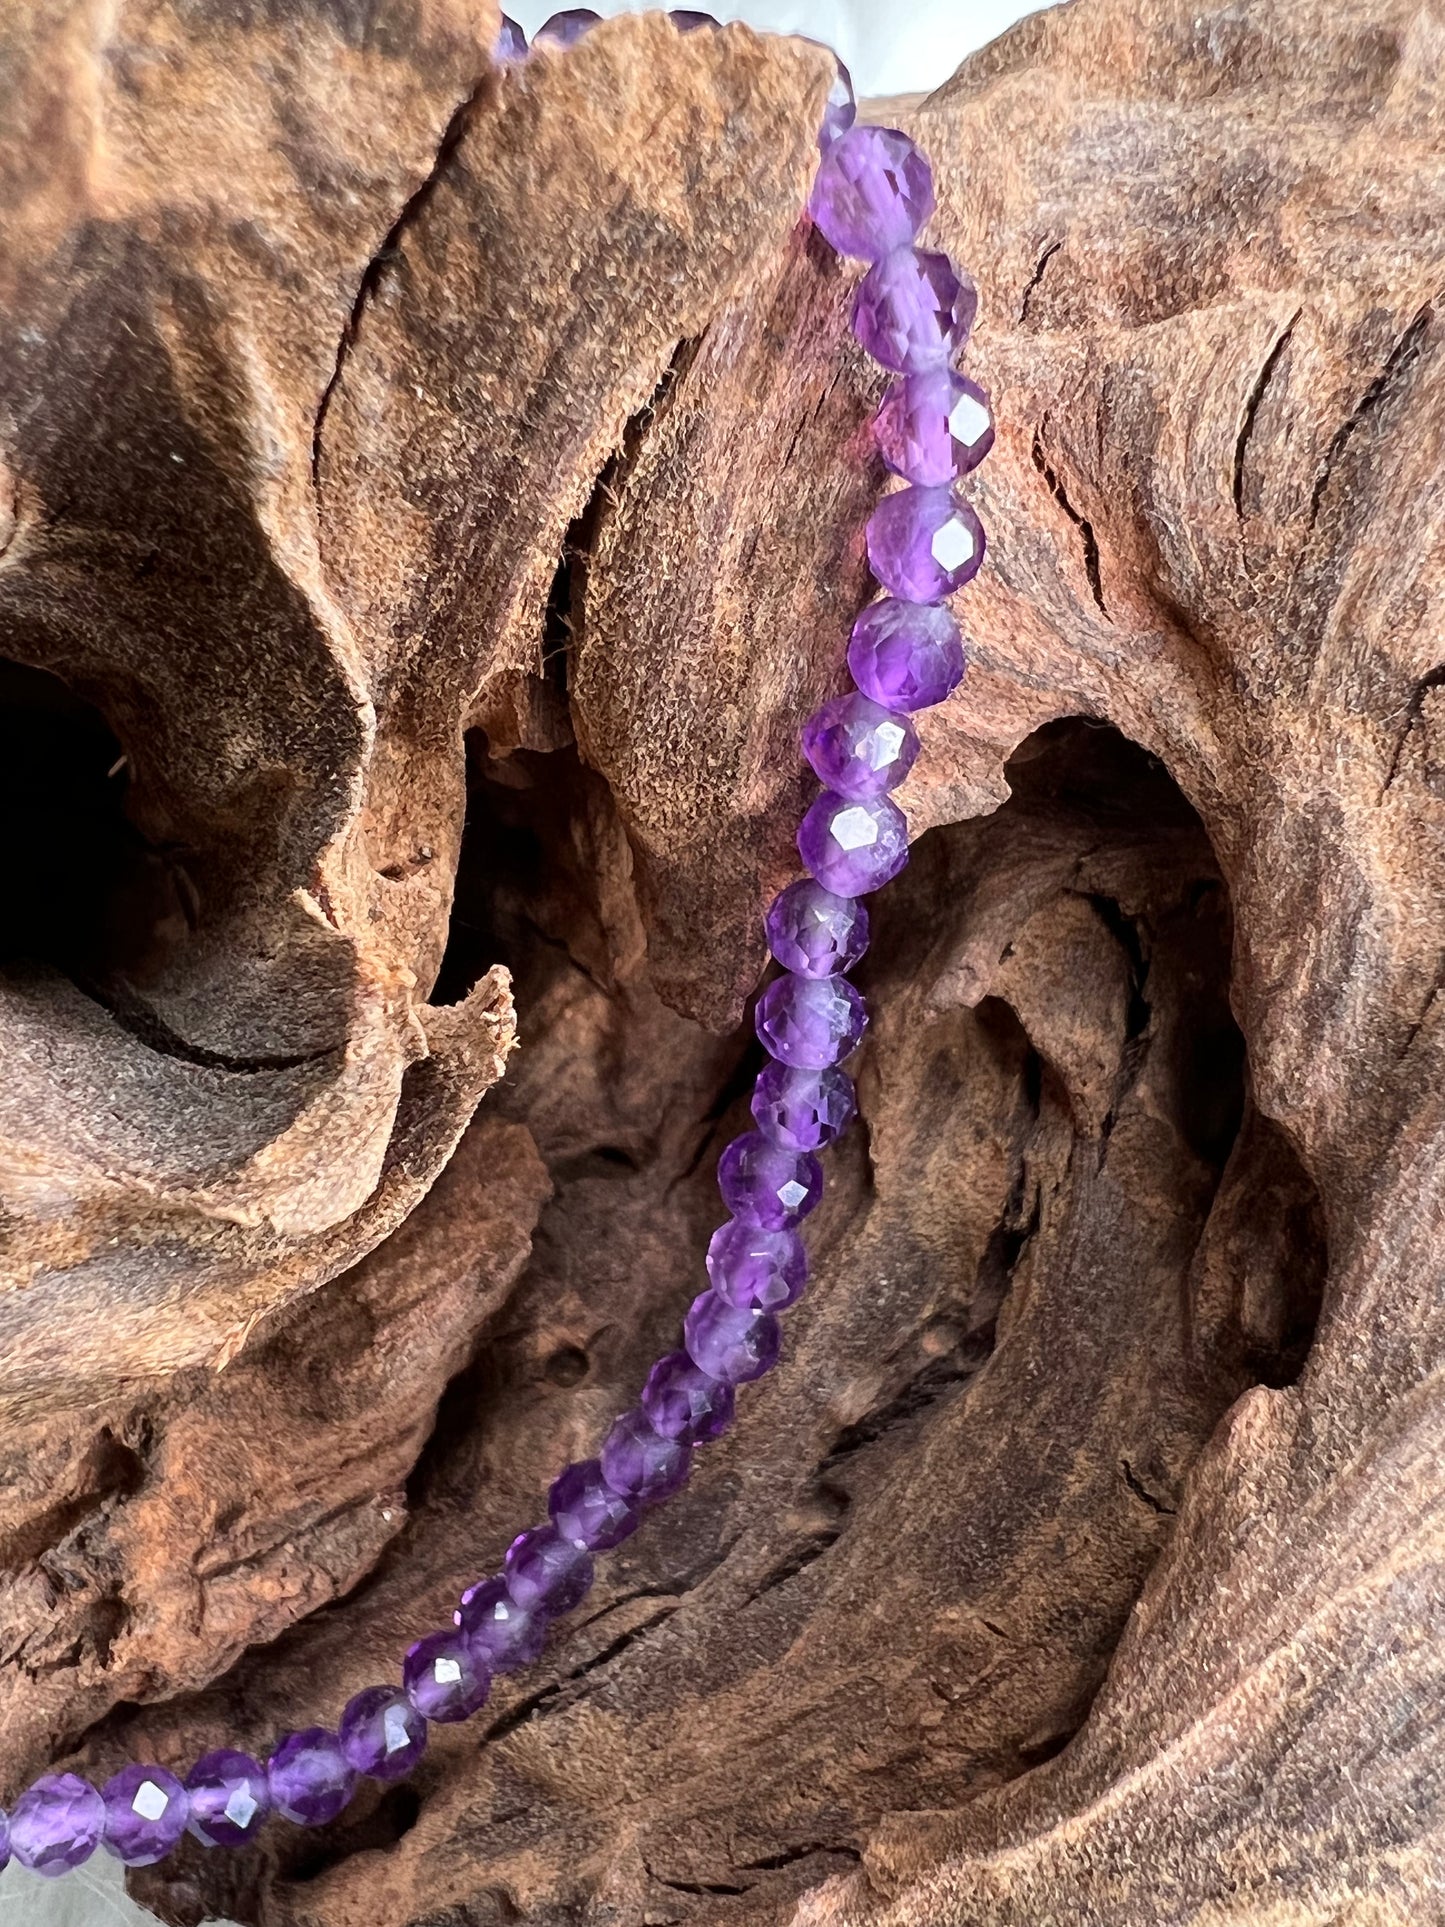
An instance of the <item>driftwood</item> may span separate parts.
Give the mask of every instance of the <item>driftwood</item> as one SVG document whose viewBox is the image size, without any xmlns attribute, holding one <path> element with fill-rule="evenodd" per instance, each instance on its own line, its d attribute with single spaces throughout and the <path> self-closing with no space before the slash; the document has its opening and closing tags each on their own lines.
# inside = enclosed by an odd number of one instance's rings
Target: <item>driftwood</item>
<svg viewBox="0 0 1445 1927">
<path fill-rule="evenodd" d="M 490 6 L 16 8 L 0 34 L 9 107 L 0 157 L 0 557 L 8 867 L 0 992 L 0 1380 L 8 1452 L 0 1505 L 0 1800 L 50 1758 L 170 1760 L 335 1713 L 537 1517 L 549 1473 L 595 1441 L 677 1325 L 717 1211 L 711 1165 L 744 1116 L 760 902 L 789 870 L 799 716 L 839 680 L 845 626 L 868 590 L 860 523 L 881 479 L 865 428 L 878 387 L 844 328 L 851 278 L 799 220 L 827 60 L 807 44 L 624 19 L 504 77 L 489 71 Z M 188 1850 L 135 1885 L 164 1918 L 332 1927 L 796 1922 L 796 1927 L 1326 1927 L 1445 1921 L 1445 1215 L 1445 666 L 1441 666 L 1445 15 L 1409 0 L 1086 0 L 1022 24 L 904 116 L 938 164 L 936 239 L 972 265 L 985 295 L 972 361 L 996 397 L 1002 433 L 974 492 L 993 545 L 963 605 L 974 658 L 903 796 L 919 840 L 861 975 L 879 1011 L 859 1069 L 865 1127 L 839 1155 L 784 1362 L 674 1504 L 619 1551 L 542 1666 L 436 1742 L 416 1781 L 235 1859 Z"/>
</svg>

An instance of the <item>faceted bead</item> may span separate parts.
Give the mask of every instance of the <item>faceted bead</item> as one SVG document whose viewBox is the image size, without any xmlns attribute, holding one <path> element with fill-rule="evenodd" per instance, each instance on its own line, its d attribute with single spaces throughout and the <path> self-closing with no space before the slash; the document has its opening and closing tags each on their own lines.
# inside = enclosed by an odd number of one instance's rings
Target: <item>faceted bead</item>
<svg viewBox="0 0 1445 1927">
<path fill-rule="evenodd" d="M 607 1484 L 598 1459 L 569 1464 L 553 1483 L 549 1496 L 549 1513 L 559 1533 L 570 1542 L 587 1550 L 604 1550 L 618 1545 L 635 1531 L 640 1521 L 639 1509 Z"/>
<path fill-rule="evenodd" d="M 748 1310 L 732 1305 L 710 1289 L 695 1298 L 684 1320 L 684 1334 L 687 1351 L 701 1370 L 731 1385 L 753 1381 L 766 1373 L 777 1361 L 782 1333 L 777 1318 L 770 1312 Z"/>
<path fill-rule="evenodd" d="M 765 928 L 772 954 L 786 970 L 805 977 L 828 977 L 847 970 L 859 961 L 867 948 L 869 929 L 867 910 L 859 901 L 838 896 L 807 876 L 787 886 L 768 909 Z"/>
<path fill-rule="evenodd" d="M 560 11 L 550 16 L 534 34 L 533 47 L 544 43 L 564 47 L 572 46 L 593 26 L 599 22 L 601 16 L 592 9 L 578 8 Z"/>
<path fill-rule="evenodd" d="M 31 1871 L 46 1878 L 57 1878 L 89 1860 L 102 1836 L 106 1812 L 100 1793 L 80 1777 L 69 1773 L 43 1775 L 17 1801 L 10 1816 L 10 1849 L 15 1860 Z"/>
<path fill-rule="evenodd" d="M 9 1816 L 0 1808 L 0 1872 L 4 1871 L 10 1860 L 10 1829 Z"/>
<path fill-rule="evenodd" d="M 513 64 L 525 59 L 528 49 L 525 33 L 516 21 L 503 14 L 500 19 L 498 35 L 494 47 L 493 59 L 502 64 Z"/>
<path fill-rule="evenodd" d="M 469 1718 L 487 1700 L 491 1676 L 475 1642 L 463 1632 L 443 1629 L 421 1638 L 408 1649 L 403 1662 L 403 1684 L 413 1708 L 431 1723 L 455 1723 Z"/>
<path fill-rule="evenodd" d="M 186 1784 L 189 1800 L 189 1831 L 206 1845 L 235 1849 L 250 1845 L 271 1812 L 271 1798 L 266 1773 L 253 1757 L 232 1749 L 216 1749 L 198 1760 L 187 1775 Z"/>
<path fill-rule="evenodd" d="M 807 760 L 826 788 L 849 797 L 869 797 L 883 794 L 905 781 L 919 750 L 916 733 L 904 717 L 893 714 L 868 697 L 855 691 L 830 700 L 809 718 L 802 730 L 802 747 Z"/>
<path fill-rule="evenodd" d="M 867 523 L 866 537 L 870 566 L 881 585 L 901 600 L 923 603 L 939 603 L 970 581 L 981 566 L 985 547 L 984 531 L 975 511 L 946 488 L 909 487 L 881 499 Z"/>
<path fill-rule="evenodd" d="M 865 607 L 854 623 L 848 653 L 849 670 L 862 690 L 888 709 L 911 711 L 941 703 L 961 681 L 965 670 L 964 648 L 957 624 L 949 609 L 887 598 Z"/>
<path fill-rule="evenodd" d="M 174 1848 L 187 1827 L 190 1803 L 184 1786 L 171 1772 L 157 1766 L 131 1764 L 110 1779 L 102 1790 L 105 1817 L 102 1845 L 115 1858 L 129 1866 L 146 1866 L 158 1862 Z"/>
<path fill-rule="evenodd" d="M 769 985 L 758 1002 L 755 1017 L 756 1032 L 770 1055 L 786 1064 L 817 1070 L 846 1058 L 858 1046 L 868 1022 L 865 1002 L 851 984 L 837 977 L 811 979 L 785 974 Z"/>
<path fill-rule="evenodd" d="M 836 141 L 854 125 L 856 118 L 856 101 L 850 71 L 842 61 L 835 56 L 836 73 L 826 101 L 818 136 L 818 147 L 825 155 Z"/>
<path fill-rule="evenodd" d="M 637 1408 L 620 1416 L 611 1427 L 602 1448 L 601 1459 L 604 1475 L 613 1489 L 643 1505 L 656 1504 L 676 1491 L 687 1479 L 691 1462 L 691 1447 L 680 1438 L 662 1436 L 653 1427 L 645 1411 Z"/>
<path fill-rule="evenodd" d="M 874 420 L 875 441 L 889 469 L 920 486 L 943 486 L 972 471 L 986 457 L 994 442 L 994 421 L 985 393 L 973 380 L 946 367 L 906 376 L 890 388 Z"/>
<path fill-rule="evenodd" d="M 711 15 L 703 11 L 680 9 L 669 11 L 668 17 L 681 35 L 707 28 L 717 28 L 720 23 Z"/>
<path fill-rule="evenodd" d="M 793 1304 L 801 1295 L 808 1279 L 807 1253 L 796 1229 L 769 1231 L 732 1220 L 713 1233 L 705 1263 L 715 1293 L 730 1305 L 743 1310 L 779 1311 Z"/>
<path fill-rule="evenodd" d="M 511 1542 L 505 1561 L 508 1590 L 521 1606 L 554 1617 L 570 1612 L 586 1594 L 594 1580 L 593 1561 L 585 1548 L 564 1537 L 553 1524 L 526 1530 Z"/>
<path fill-rule="evenodd" d="M 902 374 L 944 367 L 965 345 L 977 311 L 977 289 L 970 277 L 956 269 L 945 254 L 901 247 L 875 264 L 861 282 L 855 297 L 852 321 L 854 333 L 867 352 L 884 367 Z"/>
<path fill-rule="evenodd" d="M 751 1108 L 760 1131 L 773 1142 L 795 1152 L 813 1152 L 831 1143 L 847 1129 L 857 1111 L 852 1080 L 836 1066 L 819 1069 L 797 1068 L 775 1061 L 767 1065 L 757 1078 Z"/>
<path fill-rule="evenodd" d="M 787 1149 L 757 1131 L 747 1132 L 726 1145 L 718 1164 L 718 1185 L 727 1208 L 739 1219 L 765 1229 L 784 1229 L 797 1223 L 814 1209 L 822 1194 L 822 1169 L 811 1153 Z"/>
<path fill-rule="evenodd" d="M 640 1404 L 655 1432 L 662 1437 L 690 1445 L 716 1440 L 733 1422 L 735 1403 L 733 1388 L 701 1371 L 684 1350 L 667 1354 L 654 1365 L 643 1388 Z"/>
<path fill-rule="evenodd" d="M 342 1750 L 349 1764 L 360 1774 L 386 1783 L 403 1777 L 418 1763 L 426 1748 L 428 1736 L 427 1723 L 400 1687 L 377 1686 L 362 1690 L 347 1703 L 339 1723 L 338 1732 Z"/>
<path fill-rule="evenodd" d="M 285 1735 L 272 1754 L 266 1768 L 271 1799 L 276 1811 L 299 1825 L 312 1826 L 326 1825 L 346 1807 L 355 1790 L 357 1776 L 341 1749 L 337 1735 L 317 1726 Z"/>
<path fill-rule="evenodd" d="M 935 201 L 930 166 L 910 138 L 897 130 L 855 123 L 830 144 L 816 172 L 808 210 L 825 239 L 840 253 L 874 262 L 911 242 L 934 209 Z"/>
<path fill-rule="evenodd" d="M 863 895 L 885 885 L 906 865 L 908 854 L 907 821 L 891 798 L 848 799 L 826 790 L 808 810 L 798 831 L 797 846 L 807 869 L 828 888 L 844 895 Z M 857 1039 L 831 1058 L 788 1056 L 781 1050 L 772 1051 L 784 1061 L 819 1068 L 848 1054 Z M 758 1008 L 760 1012 L 770 993 L 766 993 Z"/>
<path fill-rule="evenodd" d="M 477 1655 L 492 1675 L 516 1672 L 538 1660 L 545 1644 L 547 1622 L 545 1614 L 524 1608 L 513 1599 L 505 1579 L 497 1575 L 479 1582 L 464 1592 L 453 1621 L 468 1637 Z"/>
</svg>

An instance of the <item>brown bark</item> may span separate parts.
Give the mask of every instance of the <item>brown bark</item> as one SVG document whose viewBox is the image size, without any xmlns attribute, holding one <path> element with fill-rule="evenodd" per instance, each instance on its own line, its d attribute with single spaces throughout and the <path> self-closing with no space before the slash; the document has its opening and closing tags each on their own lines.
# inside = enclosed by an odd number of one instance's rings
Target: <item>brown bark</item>
<svg viewBox="0 0 1445 1927">
<path fill-rule="evenodd" d="M 48 1757 L 183 1759 L 224 1734 L 263 1750 L 280 1725 L 333 1717 L 538 1514 L 549 1473 L 595 1441 L 676 1327 L 716 1211 L 712 1163 L 744 1116 L 759 903 L 789 868 L 798 717 L 839 679 L 846 622 L 868 591 L 860 522 L 881 480 L 865 427 L 879 385 L 846 337 L 848 270 L 798 222 L 826 61 L 805 44 L 622 20 L 504 77 L 486 67 L 494 14 L 435 0 L 418 7 L 18 12 L 8 22 L 0 405 L 13 905 L 4 937 L 0 1349 L 9 1463 L 0 1501 L 3 1798 Z M 929 234 L 975 268 L 985 302 L 972 360 L 997 400 L 1000 443 L 975 488 L 992 556 L 961 604 L 974 656 L 902 797 L 919 839 L 860 975 L 878 1013 L 859 1065 L 864 1127 L 837 1156 L 786 1358 L 675 1502 L 616 1554 L 541 1666 L 436 1742 L 414 1783 L 232 1860 L 189 1850 L 138 1884 L 163 1915 L 311 1927 L 477 1927 L 485 1921 L 1304 1927 L 1445 1920 L 1444 1400 L 1445 716 L 1441 702 L 1445 18 L 1431 5 L 1083 0 L 1022 24 L 904 118 L 936 161 L 941 204 Z"/>
</svg>

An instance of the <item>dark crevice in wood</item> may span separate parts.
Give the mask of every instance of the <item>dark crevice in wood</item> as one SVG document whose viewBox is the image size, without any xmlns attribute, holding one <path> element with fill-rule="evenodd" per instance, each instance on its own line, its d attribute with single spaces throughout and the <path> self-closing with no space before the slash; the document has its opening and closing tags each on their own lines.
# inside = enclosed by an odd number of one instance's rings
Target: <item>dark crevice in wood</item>
<svg viewBox="0 0 1445 1927">
<path fill-rule="evenodd" d="M 1173 1517 L 1177 1509 L 1152 1493 L 1134 1471 L 1128 1460 L 1121 1461 L 1121 1471 L 1123 1479 L 1130 1492 L 1156 1514 Z"/>
<path fill-rule="evenodd" d="M 1368 386 L 1350 415 L 1340 425 L 1332 438 L 1312 490 L 1306 526 L 1312 530 L 1316 525 L 1324 496 L 1337 467 L 1353 437 L 1368 418 L 1385 404 L 1391 393 L 1404 379 L 1420 354 L 1424 337 L 1434 313 L 1433 301 L 1421 307 L 1393 345 L 1379 374 Z"/>
<path fill-rule="evenodd" d="M 1020 325 L 1027 321 L 1030 302 L 1040 284 L 1049 262 L 1065 246 L 1062 238 L 1047 245 L 1040 254 L 1028 281 L 1023 289 L 1018 316 Z"/>
<path fill-rule="evenodd" d="M 1032 461 L 1058 505 L 1079 531 L 1086 575 L 1094 602 L 1106 620 L 1111 620 L 1103 595 L 1099 544 L 1091 522 L 1074 507 L 1061 480 L 1045 455 L 1041 435 L 1035 432 L 1032 448 Z"/>
<path fill-rule="evenodd" d="M 1406 707 L 1405 719 L 1395 742 L 1386 776 L 1381 789 L 1381 800 L 1395 782 L 1409 737 L 1419 723 L 1427 696 L 1434 689 L 1445 687 L 1445 662 L 1431 670 L 1416 683 Z"/>
<path fill-rule="evenodd" d="M 1237 518 L 1244 521 L 1244 473 L 1247 450 L 1261 403 L 1302 313 L 1298 307 L 1271 345 L 1247 398 L 1234 450 L 1232 488 Z"/>
</svg>

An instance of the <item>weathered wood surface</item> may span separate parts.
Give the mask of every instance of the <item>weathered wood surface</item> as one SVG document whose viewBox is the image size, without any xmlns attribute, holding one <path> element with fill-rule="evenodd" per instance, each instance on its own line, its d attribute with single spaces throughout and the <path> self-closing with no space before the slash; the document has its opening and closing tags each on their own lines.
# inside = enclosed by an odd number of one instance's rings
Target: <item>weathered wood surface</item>
<svg viewBox="0 0 1445 1927">
<path fill-rule="evenodd" d="M 16 885 L 0 983 L 6 1470 L 0 1494 L 0 1799 L 48 1757 L 182 1759 L 224 1732 L 264 1749 L 280 1724 L 331 1717 L 536 1516 L 550 1471 L 597 1437 L 676 1325 L 716 1211 L 711 1164 L 743 1116 L 758 904 L 788 868 L 797 718 L 838 680 L 846 621 L 867 588 L 860 519 L 880 480 L 865 430 L 877 386 L 844 332 L 850 279 L 798 221 L 826 64 L 806 45 L 625 20 L 500 78 L 487 70 L 490 9 L 16 11 L 6 23 L 0 406 L 8 526 L 0 563 Z M 921 837 L 861 974 L 879 1012 L 860 1064 L 865 1128 L 837 1157 L 787 1358 L 670 1509 L 622 1548 L 543 1666 L 437 1742 L 413 1786 L 361 1800 L 337 1828 L 226 1861 L 192 1851 L 138 1884 L 165 1917 L 328 1927 L 795 1922 L 796 1927 L 1315 1927 L 1445 1920 L 1445 1211 L 1445 668 L 1441 665 L 1445 15 L 1427 5 L 1086 0 L 1018 27 L 907 116 L 938 164 L 937 239 L 972 265 L 985 295 L 972 361 L 997 398 L 1001 442 L 976 487 L 992 559 L 963 602 L 974 658 L 902 798 Z"/>
</svg>

